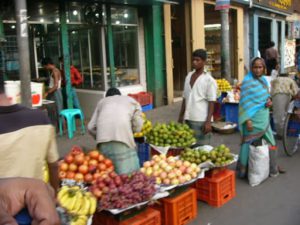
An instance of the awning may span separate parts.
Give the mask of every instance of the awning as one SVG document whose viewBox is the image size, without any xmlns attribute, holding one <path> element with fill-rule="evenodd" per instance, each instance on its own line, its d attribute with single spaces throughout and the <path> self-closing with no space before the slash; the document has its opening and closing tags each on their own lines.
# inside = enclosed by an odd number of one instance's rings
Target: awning
<svg viewBox="0 0 300 225">
<path fill-rule="evenodd" d="M 147 5 L 162 4 L 166 3 L 171 4 L 179 4 L 184 2 L 184 0 L 99 0 L 98 2 L 106 3 L 130 5 Z"/>
<path fill-rule="evenodd" d="M 147 5 L 166 4 L 180 4 L 184 3 L 184 0 L 64 0 L 62 1 L 69 2 L 76 2 L 93 3 L 97 3 L 95 2 L 102 3 L 114 4 L 125 5 Z M 58 0 L 52 0 L 54 2 L 58 2 Z M 38 0 L 41 1 L 46 1 L 44 0 Z M 47 0 L 50 1 L 52 1 L 51 0 Z"/>
</svg>

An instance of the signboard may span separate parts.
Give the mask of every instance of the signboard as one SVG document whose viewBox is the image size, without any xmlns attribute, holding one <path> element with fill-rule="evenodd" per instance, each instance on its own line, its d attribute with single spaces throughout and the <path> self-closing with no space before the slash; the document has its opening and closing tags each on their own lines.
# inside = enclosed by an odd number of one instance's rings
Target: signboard
<svg viewBox="0 0 300 225">
<path fill-rule="evenodd" d="M 285 45 L 284 62 L 284 68 L 286 68 L 295 66 L 295 49 L 296 45 L 295 44 L 295 40 L 291 40 L 287 39 L 285 41 Z"/>
<path fill-rule="evenodd" d="M 27 10 L 25 9 L 21 9 L 20 12 L 19 16 L 20 18 L 20 36 L 23 37 L 28 37 L 27 18 Z"/>
<path fill-rule="evenodd" d="M 292 30 L 293 38 L 300 39 L 300 21 L 294 21 L 293 24 Z"/>
<path fill-rule="evenodd" d="M 226 9 L 230 8 L 230 0 L 216 0 L 215 10 L 219 10 Z"/>
<path fill-rule="evenodd" d="M 264 7 L 267 8 L 273 9 L 284 12 L 285 13 L 291 13 L 293 12 L 293 8 L 292 6 L 293 0 L 253 0 L 254 5 L 259 5 Z"/>
</svg>

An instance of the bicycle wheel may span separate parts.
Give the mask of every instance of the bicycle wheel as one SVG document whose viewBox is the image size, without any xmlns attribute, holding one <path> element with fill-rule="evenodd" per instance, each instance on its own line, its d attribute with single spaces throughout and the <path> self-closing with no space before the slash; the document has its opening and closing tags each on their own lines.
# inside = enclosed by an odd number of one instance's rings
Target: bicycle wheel
<svg viewBox="0 0 300 225">
<path fill-rule="evenodd" d="M 293 156 L 294 153 L 298 150 L 300 142 L 299 125 L 299 119 L 296 114 L 294 114 L 288 113 L 286 118 L 285 120 L 284 127 L 283 144 L 285 152 L 288 156 Z"/>
</svg>

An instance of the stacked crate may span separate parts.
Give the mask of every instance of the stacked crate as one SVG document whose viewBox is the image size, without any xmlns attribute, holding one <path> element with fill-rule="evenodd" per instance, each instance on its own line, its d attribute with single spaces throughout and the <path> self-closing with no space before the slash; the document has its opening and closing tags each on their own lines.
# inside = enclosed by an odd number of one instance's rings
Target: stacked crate
<svg viewBox="0 0 300 225">
<path fill-rule="evenodd" d="M 104 212 L 96 213 L 93 218 L 93 224 L 91 225 L 161 225 L 161 219 L 160 212 L 156 210 L 151 208 L 147 208 L 147 209 L 129 218 L 123 220 L 119 219 L 114 216 Z"/>
<path fill-rule="evenodd" d="M 231 170 L 225 169 L 221 169 L 223 170 L 219 170 L 216 172 L 212 171 L 208 174 L 207 174 L 205 178 L 196 181 L 195 186 L 197 192 L 197 196 L 198 200 L 201 200 L 206 202 L 210 205 L 215 207 L 219 207 L 221 206 L 230 200 L 236 195 L 235 184 L 235 172 Z"/>
<path fill-rule="evenodd" d="M 161 220 L 163 225 L 183 225 L 189 223 L 189 222 L 197 217 L 197 200 L 196 193 L 195 189 L 191 188 L 173 197 L 169 197 L 161 199 L 158 204 L 151 206 L 155 209 L 160 211 L 161 215 Z"/>
<path fill-rule="evenodd" d="M 142 111 L 145 112 L 153 109 L 153 98 L 152 93 L 148 92 L 140 92 L 136 94 L 129 94 L 127 95 L 133 98 L 138 102 L 139 102 L 142 107 Z"/>
</svg>

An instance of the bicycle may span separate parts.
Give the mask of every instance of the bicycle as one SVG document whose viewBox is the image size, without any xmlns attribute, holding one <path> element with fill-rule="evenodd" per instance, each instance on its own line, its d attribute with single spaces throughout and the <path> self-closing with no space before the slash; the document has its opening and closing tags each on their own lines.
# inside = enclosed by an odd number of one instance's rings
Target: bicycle
<svg viewBox="0 0 300 225">
<path fill-rule="evenodd" d="M 300 110 L 299 108 L 295 106 L 295 101 L 291 101 L 291 102 L 288 109 L 284 124 L 283 143 L 284 148 L 285 152 L 288 156 L 293 156 L 297 151 L 300 145 Z"/>
</svg>

